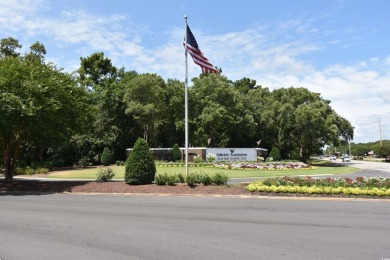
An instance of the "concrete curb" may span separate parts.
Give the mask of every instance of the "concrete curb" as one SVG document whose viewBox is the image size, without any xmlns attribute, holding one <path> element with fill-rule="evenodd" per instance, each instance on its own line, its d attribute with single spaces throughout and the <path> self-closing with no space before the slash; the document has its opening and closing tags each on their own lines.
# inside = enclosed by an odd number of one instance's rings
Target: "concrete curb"
<svg viewBox="0 0 390 260">
<path fill-rule="evenodd" d="M 85 196 L 116 196 L 133 197 L 131 196 L 140 197 L 187 197 L 210 198 L 220 198 L 243 199 L 248 199 L 271 200 L 296 200 L 311 201 L 315 200 L 320 201 L 338 201 L 377 202 L 386 202 L 390 203 L 390 199 L 366 198 L 349 198 L 327 197 L 309 197 L 301 196 L 297 197 L 289 196 L 276 196 L 268 195 L 270 196 L 260 195 L 241 195 L 201 194 L 181 194 L 159 193 L 110 193 L 88 192 L 51 192 L 17 191 L 0 191 L 0 196 L 15 196 L 38 195 L 62 195 Z"/>
</svg>

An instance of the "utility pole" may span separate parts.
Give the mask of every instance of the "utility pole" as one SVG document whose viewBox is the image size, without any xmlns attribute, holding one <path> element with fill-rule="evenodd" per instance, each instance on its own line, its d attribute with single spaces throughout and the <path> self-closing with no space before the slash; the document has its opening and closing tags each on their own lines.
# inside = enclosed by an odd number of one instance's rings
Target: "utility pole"
<svg viewBox="0 0 390 260">
<path fill-rule="evenodd" d="M 351 157 L 351 148 L 350 141 L 348 139 L 349 152 L 349 156 Z"/>
<path fill-rule="evenodd" d="M 381 118 L 379 118 L 379 132 L 380 142 L 380 146 L 382 146 L 382 142 L 381 129 Z"/>
</svg>

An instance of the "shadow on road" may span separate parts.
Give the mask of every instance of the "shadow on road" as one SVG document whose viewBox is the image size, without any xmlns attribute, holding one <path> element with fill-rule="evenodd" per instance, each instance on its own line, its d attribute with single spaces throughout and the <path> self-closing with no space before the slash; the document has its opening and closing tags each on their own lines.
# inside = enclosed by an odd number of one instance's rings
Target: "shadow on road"
<svg viewBox="0 0 390 260">
<path fill-rule="evenodd" d="M 10 195 L 17 196 L 29 195 L 34 194 L 39 195 L 59 193 L 67 192 L 71 192 L 73 188 L 79 186 L 84 185 L 90 181 L 60 181 L 56 182 L 52 181 L 36 180 L 16 180 L 12 183 L 5 183 L 4 180 L 0 180 L 0 196 Z"/>
</svg>

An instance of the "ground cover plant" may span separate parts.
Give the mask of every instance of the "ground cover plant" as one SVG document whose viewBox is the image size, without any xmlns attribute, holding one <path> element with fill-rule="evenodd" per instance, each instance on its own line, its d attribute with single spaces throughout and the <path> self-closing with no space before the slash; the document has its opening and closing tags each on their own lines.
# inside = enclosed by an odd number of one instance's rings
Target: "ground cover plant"
<svg viewBox="0 0 390 260">
<path fill-rule="evenodd" d="M 268 178 L 253 182 L 247 186 L 247 189 L 252 192 L 265 192 L 288 193 L 315 194 L 340 194 L 349 195 L 351 194 L 356 195 L 379 196 L 390 196 L 390 178 L 378 177 L 373 177 L 369 178 L 363 177 L 357 177 L 356 179 L 348 178 L 317 178 L 308 176 L 304 177 L 290 177 L 286 176 L 284 177 Z"/>
</svg>

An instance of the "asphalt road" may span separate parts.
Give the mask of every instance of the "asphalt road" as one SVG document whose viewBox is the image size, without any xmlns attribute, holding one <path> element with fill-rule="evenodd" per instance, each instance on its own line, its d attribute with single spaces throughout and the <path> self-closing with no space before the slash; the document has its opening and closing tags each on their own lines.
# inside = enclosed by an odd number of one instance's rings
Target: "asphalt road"
<svg viewBox="0 0 390 260">
<path fill-rule="evenodd" d="M 390 202 L 378 200 L 314 200 L 310 199 L 232 198 L 165 196 L 49 195 L 28 195 L 22 196 L 0 195 L 0 260 L 35 259 L 220 259 L 379 259 L 390 258 Z"/>
</svg>

